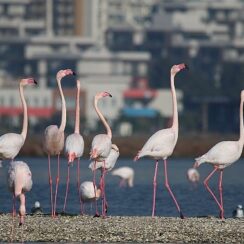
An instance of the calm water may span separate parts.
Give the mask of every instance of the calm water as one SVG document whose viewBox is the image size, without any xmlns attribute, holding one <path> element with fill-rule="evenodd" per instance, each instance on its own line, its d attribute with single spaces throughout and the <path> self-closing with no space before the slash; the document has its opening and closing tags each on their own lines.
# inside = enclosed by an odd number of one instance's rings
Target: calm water
<svg viewBox="0 0 244 244">
<path fill-rule="evenodd" d="M 116 167 L 127 166 L 134 168 L 135 172 L 135 180 L 133 188 L 118 188 L 119 178 L 108 174 L 106 178 L 106 193 L 109 206 L 108 215 L 112 215 L 129 216 L 133 215 L 142 216 L 150 216 L 152 204 L 152 183 L 154 171 L 154 161 L 145 159 L 134 163 L 131 159 L 120 159 L 117 163 Z M 169 180 L 172 188 L 185 216 L 218 215 L 218 210 L 214 201 L 204 187 L 202 181 L 209 173 L 213 168 L 209 165 L 202 165 L 199 169 L 201 177 L 201 182 L 195 187 L 188 182 L 186 178 L 186 170 L 193 165 L 193 159 L 168 159 L 168 170 Z M 244 204 L 244 160 L 243 158 L 224 171 L 223 180 L 223 188 L 225 211 L 226 217 L 230 217 L 237 204 Z M 47 173 L 47 159 L 43 158 L 18 158 L 29 164 L 33 175 L 33 187 L 31 191 L 26 194 L 27 202 L 27 212 L 29 212 L 35 201 L 39 200 L 45 213 L 49 213 L 50 209 L 49 202 L 49 189 Z M 163 216 L 178 216 L 175 206 L 163 184 L 163 162 L 159 166 L 158 183 L 156 205 L 156 215 Z M 8 163 L 4 161 L 3 168 L 0 168 L 0 211 L 5 212 L 10 212 L 12 204 L 12 196 L 8 191 L 6 181 L 6 175 Z M 72 213 L 79 213 L 79 204 L 77 195 L 76 180 L 76 163 L 70 170 L 71 182 L 69 196 L 67 206 L 67 212 Z M 67 164 L 65 159 L 61 159 L 61 171 L 57 210 L 62 212 L 62 208 L 64 199 Z M 88 168 L 89 160 L 81 160 L 81 182 L 87 180 L 92 180 L 92 173 Z M 217 189 L 218 174 L 216 174 L 210 182 L 212 189 L 216 191 Z M 54 182 L 56 174 L 56 162 L 53 157 L 52 166 L 52 171 Z M 86 212 L 93 214 L 90 204 L 86 208 Z M 99 176 L 99 171 L 96 176 Z"/>
</svg>

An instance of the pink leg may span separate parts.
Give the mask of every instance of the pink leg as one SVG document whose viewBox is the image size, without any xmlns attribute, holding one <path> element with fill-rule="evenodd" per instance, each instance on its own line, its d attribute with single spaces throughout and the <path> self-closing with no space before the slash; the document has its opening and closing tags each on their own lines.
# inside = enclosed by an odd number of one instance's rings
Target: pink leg
<svg viewBox="0 0 244 244">
<path fill-rule="evenodd" d="M 55 196 L 54 205 L 54 218 L 56 215 L 56 209 L 57 199 L 58 187 L 59 183 L 60 169 L 60 154 L 58 154 L 58 164 L 57 169 L 58 167 L 57 171 L 56 184 Z"/>
<path fill-rule="evenodd" d="M 212 176 L 218 169 L 216 166 L 213 171 L 208 175 L 204 181 L 204 184 L 206 188 L 212 196 L 220 209 L 221 213 L 222 211 L 222 207 L 221 205 L 212 191 L 208 185 L 208 182 L 209 180 Z"/>
<path fill-rule="evenodd" d="M 16 206 L 15 208 L 16 204 L 16 200 L 14 192 L 13 195 L 13 201 L 12 212 L 12 216 L 15 217 L 16 215 Z"/>
<path fill-rule="evenodd" d="M 152 217 L 154 217 L 155 212 L 155 208 L 156 192 L 157 178 L 158 164 L 158 160 L 156 160 L 155 169 L 153 183 L 153 204 L 152 213 Z"/>
<path fill-rule="evenodd" d="M 96 198 L 96 159 L 95 162 L 93 174 L 93 184 L 95 196 L 95 200 Z M 94 217 L 99 217 L 100 216 L 98 212 L 97 202 L 96 199 L 94 203 L 95 205 L 95 210 L 96 212 Z"/>
<path fill-rule="evenodd" d="M 77 158 L 77 187 L 79 200 L 80 206 L 80 213 L 83 214 L 83 206 L 80 196 L 80 158 Z"/>
<path fill-rule="evenodd" d="M 222 183 L 223 173 L 223 169 L 220 170 L 219 184 L 219 188 L 220 202 L 221 207 L 222 207 L 220 215 L 221 219 L 224 219 L 224 208 L 223 203 L 222 188 Z"/>
<path fill-rule="evenodd" d="M 70 174 L 70 166 L 68 165 L 67 173 L 66 188 L 65 199 L 63 208 L 63 212 L 65 212 L 67 199 L 69 188 Z"/>
<path fill-rule="evenodd" d="M 103 217 L 104 217 L 106 216 L 107 208 L 106 194 L 105 191 L 105 180 L 106 172 L 105 165 L 105 161 L 104 161 L 103 176 Z"/>
<path fill-rule="evenodd" d="M 50 191 L 50 195 L 51 209 L 51 213 L 52 217 L 54 216 L 53 205 L 53 198 L 52 187 L 52 183 L 51 170 L 50 155 L 48 155 L 48 171 L 49 179 Z"/>
<path fill-rule="evenodd" d="M 181 217 L 183 220 L 184 216 L 175 197 L 170 187 L 168 182 L 167 167 L 167 162 L 168 161 L 164 160 L 164 164 L 165 178 L 165 185 L 173 200 L 175 204 L 180 215 L 180 219 Z"/>
</svg>

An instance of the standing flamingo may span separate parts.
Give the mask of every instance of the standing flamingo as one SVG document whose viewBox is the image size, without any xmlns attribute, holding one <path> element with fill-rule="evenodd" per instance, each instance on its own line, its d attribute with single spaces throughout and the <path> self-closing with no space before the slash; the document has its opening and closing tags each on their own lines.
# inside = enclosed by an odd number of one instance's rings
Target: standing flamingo
<svg viewBox="0 0 244 244">
<path fill-rule="evenodd" d="M 21 161 L 12 161 L 9 168 L 8 173 L 8 184 L 10 191 L 16 196 L 14 197 L 19 197 L 20 202 L 19 213 L 20 218 L 19 225 L 22 225 L 24 222 L 24 218 L 26 213 L 25 200 L 25 195 L 24 193 L 31 190 L 32 186 L 32 175 L 30 170 L 28 166 L 25 162 Z M 13 202 L 13 211 L 15 208 L 15 202 Z"/>
<path fill-rule="evenodd" d="M 107 122 L 102 114 L 98 108 L 97 104 L 100 99 L 108 96 L 111 97 L 113 96 L 110 93 L 106 92 L 100 92 L 95 95 L 94 102 L 94 106 L 95 110 L 106 129 L 107 133 L 108 134 L 99 134 L 95 136 L 92 142 L 92 145 L 90 153 L 90 158 L 95 160 L 95 166 L 97 161 L 103 161 L 104 165 L 104 169 L 105 167 L 105 159 L 109 154 L 111 149 L 112 141 L 111 143 L 112 136 L 112 132 Z M 95 193 L 95 184 L 96 186 L 95 178 L 95 174 L 96 170 L 94 170 L 93 178 L 94 190 Z M 99 216 L 97 208 L 97 202 L 96 204 L 96 215 L 94 216 Z"/>
<path fill-rule="evenodd" d="M 155 208 L 156 190 L 156 184 L 158 165 L 158 160 L 163 159 L 164 161 L 165 185 L 173 200 L 176 206 L 181 218 L 184 218 L 183 214 L 177 201 L 169 185 L 168 179 L 167 168 L 167 158 L 172 154 L 176 144 L 178 137 L 178 117 L 177 102 L 175 89 L 174 82 L 175 75 L 180 71 L 186 68 L 188 68 L 186 64 L 182 63 L 183 64 L 174 65 L 171 69 L 171 87 L 173 106 L 173 122 L 172 127 L 165 129 L 160 130 L 151 136 L 143 147 L 138 153 L 134 160 L 137 160 L 142 157 L 147 156 L 154 158 L 156 160 L 154 178 L 153 183 L 154 187 L 153 196 L 153 200 L 152 217 L 154 217 Z"/>
<path fill-rule="evenodd" d="M 224 220 L 224 210 L 222 192 L 222 187 L 223 169 L 230 165 L 239 159 L 242 153 L 244 142 L 244 136 L 243 113 L 244 91 L 244 90 L 241 91 L 240 108 L 240 137 L 238 141 L 223 141 L 218 143 L 214 146 L 205 154 L 195 159 L 196 161 L 193 167 L 198 167 L 204 162 L 212 164 L 214 167 L 213 171 L 208 175 L 204 181 L 204 184 L 206 188 L 212 196 L 217 204 L 220 210 L 220 218 Z M 209 180 L 218 169 L 220 173 L 219 178 L 219 185 L 218 183 L 219 190 L 220 202 L 217 198 L 208 185 Z"/>
<path fill-rule="evenodd" d="M 96 201 L 100 198 L 101 194 L 101 190 L 95 186 L 95 193 L 94 190 L 94 186 L 92 181 L 86 181 L 82 183 L 81 184 L 79 190 L 80 193 L 79 193 L 81 201 L 82 207 L 82 215 L 84 212 L 84 203 L 87 202 L 91 202 Z"/>
<path fill-rule="evenodd" d="M 90 163 L 89 167 L 93 172 L 98 169 L 102 170 L 101 171 L 100 187 L 102 191 L 102 204 L 103 213 L 104 217 L 106 212 L 107 212 L 107 204 L 105 192 L 105 176 L 107 172 L 112 170 L 114 167 L 120 154 L 119 153 L 119 148 L 114 144 L 111 145 L 111 150 L 108 156 L 102 161 L 94 161 Z M 104 163 L 105 161 L 105 165 Z"/>
<path fill-rule="evenodd" d="M 133 187 L 134 183 L 134 169 L 133 169 L 130 167 L 121 167 L 116 169 L 115 168 L 112 172 L 112 175 L 117 176 L 121 178 L 119 185 L 121 187 L 128 185 L 128 187 Z"/>
<path fill-rule="evenodd" d="M 80 162 L 80 158 L 83 154 L 84 150 L 84 142 L 83 138 L 80 134 L 80 98 L 79 100 L 80 94 L 80 81 L 78 80 L 76 81 L 77 85 L 76 108 L 75 123 L 75 128 L 74 133 L 70 135 L 66 138 L 65 145 L 65 152 L 68 157 L 68 169 L 67 173 L 66 190 L 65 199 L 63 208 L 63 212 L 65 212 L 67 198 L 69 186 L 69 182 L 70 178 L 69 176 L 70 170 L 70 164 L 72 164 L 76 157 L 77 159 L 77 185 L 78 193 L 79 195 L 80 179 L 80 165 L 79 167 Z M 80 196 L 79 199 L 80 201 Z"/>
<path fill-rule="evenodd" d="M 3 159 L 9 159 L 13 160 L 17 155 L 22 147 L 25 141 L 27 135 L 28 125 L 28 120 L 27 105 L 24 96 L 23 87 L 27 85 L 37 84 L 37 82 L 32 78 L 25 78 L 27 79 L 22 79 L 19 84 L 19 91 L 22 104 L 23 108 L 23 122 L 22 131 L 20 134 L 14 133 L 9 133 L 5 134 L 0 137 L 0 158 Z"/>
<path fill-rule="evenodd" d="M 44 139 L 44 149 L 45 151 L 48 155 L 48 167 L 49 175 L 50 195 L 52 214 L 53 218 L 54 217 L 56 213 L 56 203 L 57 195 L 59 180 L 59 170 L 60 172 L 59 165 L 60 161 L 59 156 L 60 158 L 60 153 L 62 150 L 64 146 L 64 131 L 66 124 L 66 105 L 61 85 L 61 79 L 66 76 L 69 75 L 75 75 L 75 73 L 70 69 L 64 69 L 66 70 L 61 70 L 58 72 L 56 77 L 62 103 L 62 117 L 60 127 L 56 125 L 52 125 L 48 126 L 45 130 Z M 58 166 L 56 181 L 56 187 L 54 203 L 53 205 L 52 181 L 51 171 L 50 160 L 50 156 L 52 155 L 58 155 Z"/>
</svg>

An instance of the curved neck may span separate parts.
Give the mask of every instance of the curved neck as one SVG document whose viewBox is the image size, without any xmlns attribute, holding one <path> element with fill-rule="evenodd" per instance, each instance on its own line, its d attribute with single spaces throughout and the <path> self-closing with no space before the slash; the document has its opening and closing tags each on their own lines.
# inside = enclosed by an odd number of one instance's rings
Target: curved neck
<svg viewBox="0 0 244 244">
<path fill-rule="evenodd" d="M 26 139 L 28 126 L 28 120 L 27 105 L 24 97 L 23 88 L 23 87 L 20 83 L 19 87 L 19 91 L 22 104 L 23 110 L 23 123 L 21 135 L 23 136 L 24 140 Z"/>
<path fill-rule="evenodd" d="M 100 119 L 104 125 L 107 131 L 107 135 L 111 138 L 112 138 L 112 132 L 107 122 L 102 114 L 98 108 L 97 104 L 98 100 L 99 99 L 95 98 L 94 103 L 94 107 Z"/>
<path fill-rule="evenodd" d="M 243 117 L 243 104 L 244 100 L 242 99 L 241 98 L 240 107 L 240 137 L 239 141 L 243 146 L 244 142 L 244 132 Z"/>
<path fill-rule="evenodd" d="M 76 107 L 75 122 L 75 133 L 78 133 L 79 135 L 80 129 L 80 86 L 81 85 L 77 84 L 77 88 L 76 103 Z"/>
<path fill-rule="evenodd" d="M 59 90 L 61 98 L 62 105 L 61 110 L 62 108 L 62 114 L 61 123 L 59 129 L 62 131 L 64 131 L 66 124 L 66 105 L 62 89 L 61 84 L 61 80 L 57 80 Z"/>
<path fill-rule="evenodd" d="M 174 82 L 174 77 L 176 76 L 171 74 L 171 91 L 172 95 L 173 111 L 173 117 L 172 128 L 174 128 L 178 133 L 178 117 L 177 102 L 175 87 Z"/>
</svg>

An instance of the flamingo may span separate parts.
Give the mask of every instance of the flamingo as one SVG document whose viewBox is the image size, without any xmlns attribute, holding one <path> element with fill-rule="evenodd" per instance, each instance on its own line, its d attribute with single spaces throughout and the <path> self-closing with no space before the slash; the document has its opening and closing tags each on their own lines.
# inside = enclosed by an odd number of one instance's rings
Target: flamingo
<svg viewBox="0 0 244 244">
<path fill-rule="evenodd" d="M 178 137 L 178 117 L 177 102 L 175 89 L 174 82 L 175 75 L 182 70 L 189 67 L 185 63 L 174 65 L 171 69 L 171 87 L 173 106 L 173 125 L 169 128 L 160 130 L 153 134 L 148 140 L 143 147 L 138 153 L 134 159 L 135 161 L 145 156 L 153 157 L 156 161 L 153 184 L 154 188 L 153 193 L 153 198 L 152 217 L 154 217 L 155 207 L 157 177 L 158 163 L 158 159 L 163 159 L 164 163 L 165 185 L 173 200 L 176 206 L 181 218 L 184 218 L 183 214 L 177 201 L 169 185 L 168 179 L 167 168 L 167 158 L 172 154 L 176 144 Z"/>
<path fill-rule="evenodd" d="M 92 144 L 90 154 L 90 159 L 93 159 L 95 162 L 95 166 L 97 161 L 103 161 L 103 162 L 105 166 L 105 159 L 109 154 L 111 149 L 112 141 L 111 143 L 112 136 L 112 132 L 107 122 L 102 114 L 98 108 L 97 104 L 100 99 L 106 97 L 112 97 L 111 93 L 105 92 L 100 92 L 95 95 L 94 100 L 94 106 L 95 110 L 106 129 L 107 133 L 108 134 L 99 134 L 95 136 L 92 142 Z M 96 186 L 95 179 L 95 171 L 94 169 L 93 179 L 94 189 L 94 193 L 95 191 L 95 184 Z M 97 209 L 97 202 L 96 204 L 96 215 L 94 216 L 99 216 Z"/>
<path fill-rule="evenodd" d="M 127 185 L 126 184 L 130 187 L 133 187 L 134 183 L 134 170 L 130 167 L 121 167 L 119 168 L 118 168 L 112 171 L 112 175 L 117 176 L 118 176 L 122 179 L 121 180 L 119 185 L 122 187 Z"/>
<path fill-rule="evenodd" d="M 220 218 L 224 220 L 224 211 L 222 191 L 222 187 L 223 169 L 237 161 L 240 157 L 242 153 L 244 142 L 244 136 L 243 113 L 244 91 L 244 90 L 241 91 L 240 108 L 240 135 L 239 140 L 235 141 L 223 141 L 218 143 L 214 146 L 205 154 L 195 159 L 196 161 L 194 165 L 195 168 L 200 166 L 203 163 L 207 163 L 212 164 L 214 168 L 212 172 L 208 175 L 204 181 L 204 185 L 214 199 L 218 206 L 220 210 Z M 210 188 L 208 182 L 213 175 L 216 171 L 220 172 L 219 176 L 219 180 L 218 184 L 220 200 L 217 199 L 217 198 Z"/>
<path fill-rule="evenodd" d="M 79 193 L 82 205 L 82 215 L 84 211 L 84 203 L 87 202 L 91 202 L 96 201 L 100 198 L 101 194 L 101 189 L 100 189 L 95 186 L 95 193 L 94 190 L 94 186 L 92 181 L 86 181 L 82 183 L 81 184 L 79 190 L 80 193 Z"/>
<path fill-rule="evenodd" d="M 187 170 L 187 179 L 191 182 L 195 184 L 195 183 L 199 182 L 200 178 L 200 175 L 198 171 L 194 168 L 191 168 Z"/>
<path fill-rule="evenodd" d="M 22 225 L 24 222 L 24 218 L 26 213 L 25 200 L 25 192 L 30 191 L 32 187 L 32 175 L 30 169 L 26 163 L 22 161 L 12 161 L 10 164 L 8 172 L 8 184 L 10 191 L 16 196 L 14 197 L 19 197 L 20 202 L 19 213 L 20 218 L 19 225 Z M 15 211 L 15 202 L 13 202 L 13 211 Z"/>
<path fill-rule="evenodd" d="M 44 137 L 44 149 L 45 151 L 48 155 L 48 169 L 49 175 L 50 195 L 52 214 L 53 218 L 56 214 L 56 203 L 57 195 L 59 180 L 59 165 L 60 161 L 59 157 L 62 150 L 63 150 L 64 144 L 64 131 L 66 124 L 66 105 L 61 85 L 61 79 L 66 76 L 69 75 L 75 75 L 75 73 L 70 69 L 64 69 L 66 70 L 61 70 L 57 73 L 56 77 L 62 103 L 62 116 L 61 123 L 59 127 L 56 125 L 52 125 L 48 126 L 45 130 Z M 51 175 L 50 156 L 53 155 L 57 155 L 58 157 L 58 167 L 56 181 L 56 187 L 54 204 L 53 206 L 52 179 Z"/>
<path fill-rule="evenodd" d="M 119 153 L 119 148 L 114 144 L 111 145 L 111 150 L 108 156 L 102 161 L 94 161 L 90 163 L 89 167 L 93 172 L 98 169 L 102 170 L 101 171 L 100 188 L 101 186 L 103 201 L 102 200 L 103 211 L 103 215 L 105 215 L 105 213 L 107 210 L 107 205 L 105 193 L 105 176 L 107 172 L 112 170 L 114 167 L 120 154 Z"/>
<path fill-rule="evenodd" d="M 76 157 L 77 159 L 77 185 L 78 193 L 79 195 L 80 179 L 80 168 L 79 166 L 80 162 L 80 158 L 83 154 L 84 150 L 84 142 L 83 138 L 80 134 L 80 128 L 79 130 L 80 120 L 80 99 L 79 101 L 80 93 L 80 81 L 78 80 L 76 81 L 77 85 L 77 89 L 76 106 L 75 124 L 75 128 L 74 133 L 70 135 L 66 138 L 65 145 L 65 152 L 68 158 L 68 166 L 67 170 L 68 170 L 67 174 L 66 189 L 65 199 L 63 208 L 63 212 L 65 212 L 67 198 L 69 186 L 69 182 L 70 178 L 69 175 L 70 171 L 70 167 L 69 167 L 74 161 Z"/>
<path fill-rule="evenodd" d="M 14 133 L 9 133 L 5 134 L 0 137 L 0 158 L 3 159 L 10 159 L 13 161 L 16 156 L 17 156 L 25 141 L 27 135 L 28 125 L 28 118 L 27 105 L 24 96 L 23 87 L 27 85 L 32 85 L 38 83 L 32 78 L 24 78 L 26 79 L 21 79 L 19 83 L 19 91 L 23 109 L 23 121 L 22 130 L 20 134 Z"/>
</svg>

